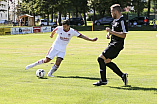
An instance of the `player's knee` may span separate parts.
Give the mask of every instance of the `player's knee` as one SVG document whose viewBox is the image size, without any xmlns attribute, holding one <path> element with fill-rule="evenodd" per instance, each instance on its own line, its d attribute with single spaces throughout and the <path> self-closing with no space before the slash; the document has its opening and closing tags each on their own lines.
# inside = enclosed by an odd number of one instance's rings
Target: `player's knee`
<svg viewBox="0 0 157 104">
<path fill-rule="evenodd" d="M 44 60 L 44 63 L 47 63 L 51 61 L 51 59 L 46 57 Z"/>
<path fill-rule="evenodd" d="M 100 57 L 98 57 L 97 60 L 99 62 L 103 61 L 104 60 Z"/>
<path fill-rule="evenodd" d="M 57 58 L 56 63 L 56 64 L 58 67 L 61 63 L 63 59 L 61 58 Z"/>
<path fill-rule="evenodd" d="M 44 60 L 44 63 L 48 63 L 50 61 Z"/>
</svg>

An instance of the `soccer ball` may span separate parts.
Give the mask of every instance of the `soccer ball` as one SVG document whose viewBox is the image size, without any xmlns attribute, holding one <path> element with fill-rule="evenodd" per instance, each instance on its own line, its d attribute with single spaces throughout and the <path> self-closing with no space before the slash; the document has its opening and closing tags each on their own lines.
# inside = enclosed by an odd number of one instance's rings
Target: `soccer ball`
<svg viewBox="0 0 157 104">
<path fill-rule="evenodd" d="M 45 74 L 45 71 L 42 69 L 38 69 L 36 72 L 36 76 L 40 78 L 43 78 Z"/>
</svg>

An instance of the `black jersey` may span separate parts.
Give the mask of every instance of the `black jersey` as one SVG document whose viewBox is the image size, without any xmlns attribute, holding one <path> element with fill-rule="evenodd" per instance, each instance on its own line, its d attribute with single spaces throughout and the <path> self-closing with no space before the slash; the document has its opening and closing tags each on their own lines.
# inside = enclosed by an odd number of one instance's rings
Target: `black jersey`
<svg viewBox="0 0 157 104">
<path fill-rule="evenodd" d="M 123 15 L 118 19 L 114 19 L 112 23 L 112 31 L 120 32 L 127 33 L 128 33 L 128 24 L 126 22 L 125 17 L 124 19 Z M 122 48 L 123 50 L 124 44 L 124 38 L 121 38 L 116 36 L 112 34 L 111 35 L 111 40 L 109 44 L 110 45 L 114 45 L 116 48 L 121 50 Z"/>
</svg>

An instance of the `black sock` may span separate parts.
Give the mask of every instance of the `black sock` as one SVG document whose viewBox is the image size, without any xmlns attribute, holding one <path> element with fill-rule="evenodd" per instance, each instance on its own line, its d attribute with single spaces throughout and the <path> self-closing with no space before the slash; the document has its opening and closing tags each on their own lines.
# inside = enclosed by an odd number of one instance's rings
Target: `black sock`
<svg viewBox="0 0 157 104">
<path fill-rule="evenodd" d="M 115 72 L 118 76 L 122 77 L 123 73 L 121 71 L 117 66 L 115 63 L 111 62 L 109 63 L 108 63 L 105 65 L 109 67 L 109 68 L 113 70 L 113 72 Z"/>
<path fill-rule="evenodd" d="M 107 82 L 106 75 L 106 65 L 103 59 L 99 57 L 97 60 L 98 60 L 100 69 L 101 80 L 104 82 Z"/>
</svg>

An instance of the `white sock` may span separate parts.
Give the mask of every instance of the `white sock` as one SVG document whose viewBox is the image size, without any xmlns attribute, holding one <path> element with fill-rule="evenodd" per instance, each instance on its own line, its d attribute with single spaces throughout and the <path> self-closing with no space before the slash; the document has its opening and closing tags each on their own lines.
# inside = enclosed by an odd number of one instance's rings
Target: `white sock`
<svg viewBox="0 0 157 104">
<path fill-rule="evenodd" d="M 55 63 L 50 70 L 52 74 L 57 70 L 59 66 L 58 67 Z"/>
<path fill-rule="evenodd" d="M 36 62 L 31 64 L 33 67 L 37 65 L 43 64 L 44 63 L 44 59 L 40 59 L 40 60 Z"/>
</svg>

